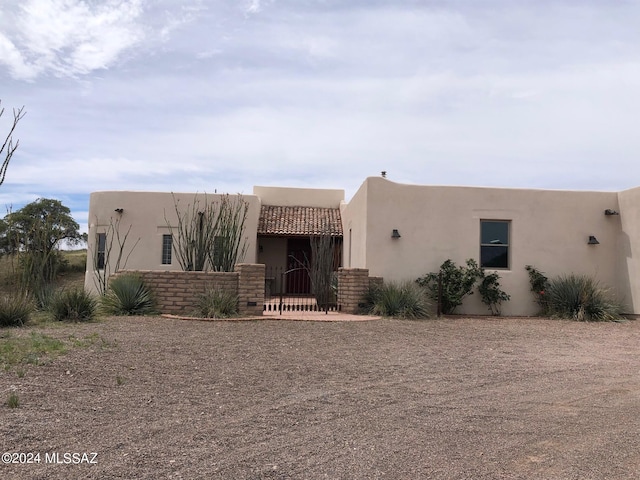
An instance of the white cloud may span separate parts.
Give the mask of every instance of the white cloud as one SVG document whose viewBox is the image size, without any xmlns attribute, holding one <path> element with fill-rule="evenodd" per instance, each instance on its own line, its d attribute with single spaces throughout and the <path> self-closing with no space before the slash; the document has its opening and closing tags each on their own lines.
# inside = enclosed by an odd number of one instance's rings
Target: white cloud
<svg viewBox="0 0 640 480">
<path fill-rule="evenodd" d="M 639 8 L 629 2 L 544 2 L 474 1 L 312 0 L 172 1 L 12 0 L 0 18 L 0 75 L 9 70 L 14 78 L 30 79 L 32 83 L 9 80 L 1 93 L 7 106 L 26 104 L 29 112 L 18 132 L 22 144 L 0 193 L 6 198 L 57 192 L 81 194 L 104 189 L 249 191 L 254 184 L 331 187 L 353 192 L 365 176 L 387 170 L 392 180 L 422 183 L 601 189 L 619 189 L 633 186 L 640 177 L 634 113 L 640 110 Z M 24 5 L 47 11 L 26 15 Z"/>
<path fill-rule="evenodd" d="M 144 40 L 144 29 L 139 21 L 143 11 L 141 0 L 109 0 L 105 2 L 90 3 L 79 0 L 29 0 L 6 11 L 6 17 L 0 26 L 9 33 L 0 34 L 0 62 L 6 65 L 14 78 L 32 80 L 44 73 L 62 77 L 81 75 L 95 70 L 109 68 L 125 52 Z"/>
<path fill-rule="evenodd" d="M 261 8 L 261 0 L 249 0 L 246 7 L 245 6 L 245 11 L 250 14 L 254 14 L 260 12 Z"/>
</svg>

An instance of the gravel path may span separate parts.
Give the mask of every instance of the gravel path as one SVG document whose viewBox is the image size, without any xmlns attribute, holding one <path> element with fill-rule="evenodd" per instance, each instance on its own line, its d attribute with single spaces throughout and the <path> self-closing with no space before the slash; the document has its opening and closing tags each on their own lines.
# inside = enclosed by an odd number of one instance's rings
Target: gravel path
<svg viewBox="0 0 640 480">
<path fill-rule="evenodd" d="M 0 479 L 158 479 L 162 478 L 279 479 L 423 479 L 617 479 L 640 478 L 640 322 L 591 324 L 541 319 L 448 319 L 417 321 L 378 320 L 348 323 L 269 320 L 245 322 L 199 322 L 160 318 L 111 318 L 100 323 L 36 327 L 52 337 L 90 339 L 92 345 L 76 348 L 42 366 L 27 366 L 21 379 L 15 368 L 0 372 L 1 402 L 13 387 L 22 401 L 19 408 L 0 407 L 0 452 L 40 453 L 40 464 L 0 465 Z M 97 453 L 96 464 L 79 463 L 65 464 L 64 453 Z M 26 330 L 11 331 L 16 335 L 28 335 Z"/>
</svg>

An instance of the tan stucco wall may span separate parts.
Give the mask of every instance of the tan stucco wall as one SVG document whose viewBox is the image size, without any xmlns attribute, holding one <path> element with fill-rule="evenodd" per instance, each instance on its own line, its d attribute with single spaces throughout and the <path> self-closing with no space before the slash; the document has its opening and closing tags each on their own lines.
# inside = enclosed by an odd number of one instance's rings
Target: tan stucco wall
<svg viewBox="0 0 640 480">
<path fill-rule="evenodd" d="M 343 224 L 343 265 L 348 268 L 366 268 L 367 213 L 367 193 L 368 183 L 366 180 L 358 190 L 349 202 L 341 204 L 341 216 Z"/>
<path fill-rule="evenodd" d="M 619 257 L 619 291 L 628 304 L 633 305 L 633 313 L 640 313 L 640 188 L 635 188 L 618 193 L 619 203 L 619 215 L 607 217 L 612 224 L 620 224 L 621 232 L 618 245 Z"/>
<path fill-rule="evenodd" d="M 259 248 L 258 263 L 265 264 L 267 268 L 271 267 L 283 270 L 286 270 L 287 264 L 287 237 L 268 237 L 262 236 L 258 238 Z M 259 251 L 261 246 L 262 252 Z"/>
<path fill-rule="evenodd" d="M 617 248 L 621 234 L 621 226 L 603 213 L 606 208 L 618 209 L 618 194 L 613 192 L 588 192 L 408 185 L 395 183 L 380 177 L 370 177 L 345 209 L 343 220 L 353 222 L 364 210 L 366 219 L 364 234 L 366 257 L 364 265 L 359 257 L 351 266 L 368 268 L 371 276 L 382 276 L 386 280 L 412 280 L 428 272 L 437 271 L 443 260 L 450 259 L 461 265 L 468 257 L 479 261 L 480 247 L 480 219 L 511 220 L 510 270 L 498 270 L 503 288 L 512 298 L 501 309 L 505 315 L 534 315 L 537 309 L 532 297 L 525 265 L 530 263 L 550 276 L 574 272 L 596 276 L 603 284 L 619 288 Z M 460 313 L 488 313 L 476 293 L 460 308 Z M 595 235 L 601 245 L 587 245 L 588 235 Z M 402 238 L 391 239 L 392 229 L 399 229 Z M 360 195 L 366 196 L 366 206 L 362 205 Z M 363 240 L 353 238 L 354 244 Z M 362 225 L 357 231 L 361 235 Z"/>
<path fill-rule="evenodd" d="M 334 189 L 318 189 L 262 186 L 254 186 L 253 191 L 254 195 L 260 198 L 262 204 L 266 205 L 289 206 L 302 206 L 313 207 L 338 208 L 344 199 L 344 190 Z"/>
<path fill-rule="evenodd" d="M 95 290 L 93 255 L 95 251 L 97 234 L 106 231 L 111 221 L 120 220 L 120 234 L 122 238 L 131 227 L 125 247 L 123 258 L 128 258 L 127 263 L 120 268 L 139 270 L 181 270 L 174 250 L 171 266 L 161 264 L 162 242 L 162 235 L 170 233 L 167 223 L 167 219 L 174 228 L 177 224 L 177 219 L 174 198 L 181 207 L 194 203 L 195 197 L 203 203 L 205 195 L 208 202 L 218 201 L 222 195 L 186 193 L 152 192 L 106 191 L 92 193 L 90 199 L 88 223 L 88 259 L 84 286 L 91 291 Z M 246 221 L 245 235 L 247 239 L 247 251 L 244 259 L 238 259 L 247 263 L 255 263 L 257 256 L 257 227 L 260 208 L 259 199 L 253 195 L 242 195 L 249 204 L 249 209 Z M 117 254 L 118 245 L 115 241 L 110 265 L 116 264 L 113 255 Z M 122 214 L 114 211 L 118 208 L 123 208 Z"/>
</svg>

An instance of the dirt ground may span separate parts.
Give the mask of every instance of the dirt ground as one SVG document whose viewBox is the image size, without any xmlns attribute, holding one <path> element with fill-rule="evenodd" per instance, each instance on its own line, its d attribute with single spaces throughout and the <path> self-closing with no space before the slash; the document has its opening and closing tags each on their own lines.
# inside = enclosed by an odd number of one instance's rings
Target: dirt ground
<svg viewBox="0 0 640 480">
<path fill-rule="evenodd" d="M 16 409 L 0 406 L 0 452 L 40 453 L 40 463 L 0 465 L 0 479 L 157 479 L 161 478 L 282 479 L 422 479 L 617 479 L 640 478 L 640 321 L 595 324 L 539 319 L 447 319 L 420 321 L 379 320 L 348 323 L 295 322 L 278 320 L 242 322 L 199 322 L 160 318 L 111 318 L 100 323 L 43 327 L 47 334 L 62 338 L 100 335 L 90 347 L 76 348 L 42 366 L 28 366 L 22 379 L 14 369 L 0 372 L 1 402 L 14 387 L 22 404 Z M 84 457 L 63 454 L 96 454 Z"/>
</svg>

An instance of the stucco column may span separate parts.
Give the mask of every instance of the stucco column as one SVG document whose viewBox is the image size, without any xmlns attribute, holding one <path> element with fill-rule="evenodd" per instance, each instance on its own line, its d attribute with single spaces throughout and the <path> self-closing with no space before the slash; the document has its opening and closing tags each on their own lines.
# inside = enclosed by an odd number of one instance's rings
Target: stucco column
<svg viewBox="0 0 640 480">
<path fill-rule="evenodd" d="M 240 315 L 247 316 L 258 316 L 263 314 L 265 281 L 265 264 L 236 264 L 234 270 L 239 273 L 238 284 L 238 292 L 239 302 L 238 311 Z"/>
</svg>

